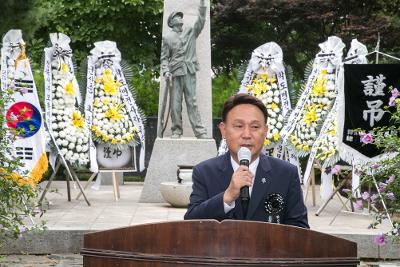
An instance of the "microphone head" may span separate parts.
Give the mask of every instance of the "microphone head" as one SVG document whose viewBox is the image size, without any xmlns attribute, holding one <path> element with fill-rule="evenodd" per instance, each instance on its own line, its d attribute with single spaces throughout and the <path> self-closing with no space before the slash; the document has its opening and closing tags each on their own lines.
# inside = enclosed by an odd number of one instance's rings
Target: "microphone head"
<svg viewBox="0 0 400 267">
<path fill-rule="evenodd" d="M 238 152 L 238 158 L 239 162 L 243 160 L 247 160 L 249 163 L 251 160 L 251 151 L 246 147 L 241 147 Z"/>
</svg>

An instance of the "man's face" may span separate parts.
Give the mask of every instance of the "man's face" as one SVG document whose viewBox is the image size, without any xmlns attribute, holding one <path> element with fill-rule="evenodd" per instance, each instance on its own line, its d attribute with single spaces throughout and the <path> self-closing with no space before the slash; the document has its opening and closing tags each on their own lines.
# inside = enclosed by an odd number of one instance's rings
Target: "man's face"
<svg viewBox="0 0 400 267">
<path fill-rule="evenodd" d="M 178 31 L 182 31 L 183 21 L 182 17 L 181 17 L 177 15 L 178 16 L 174 16 L 172 20 L 173 29 L 174 28 L 178 30 Z"/>
<path fill-rule="evenodd" d="M 252 156 L 252 161 L 256 159 L 262 150 L 264 141 L 267 131 L 266 121 L 263 114 L 259 108 L 250 104 L 240 104 L 229 111 L 227 115 L 226 121 L 221 123 L 219 127 L 221 134 L 226 140 L 228 148 L 233 158 L 238 162 L 237 153 L 242 146 L 250 149 Z"/>
</svg>

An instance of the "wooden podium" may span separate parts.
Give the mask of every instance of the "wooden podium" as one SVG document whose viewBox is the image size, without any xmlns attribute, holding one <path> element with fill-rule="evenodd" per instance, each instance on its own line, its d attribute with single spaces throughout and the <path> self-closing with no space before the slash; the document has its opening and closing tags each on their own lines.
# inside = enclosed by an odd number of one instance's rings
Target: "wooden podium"
<svg viewBox="0 0 400 267">
<path fill-rule="evenodd" d="M 140 225 L 86 234 L 84 238 L 84 245 L 81 251 L 84 267 L 100 267 L 117 266 L 121 267 L 146 266 L 300 266 L 356 266 L 359 262 L 357 255 L 357 245 L 353 242 L 326 234 L 291 226 L 249 221 L 239 221 L 227 220 L 220 222 L 213 220 L 195 220 L 193 221 L 181 221 Z"/>
</svg>

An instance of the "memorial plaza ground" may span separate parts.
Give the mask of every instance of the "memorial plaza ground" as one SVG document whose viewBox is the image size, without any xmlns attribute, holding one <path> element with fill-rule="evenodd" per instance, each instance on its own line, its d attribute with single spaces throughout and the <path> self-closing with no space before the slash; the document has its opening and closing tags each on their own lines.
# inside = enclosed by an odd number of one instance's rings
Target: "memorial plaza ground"
<svg viewBox="0 0 400 267">
<path fill-rule="evenodd" d="M 40 219 L 45 220 L 48 229 L 43 233 L 28 235 L 23 239 L 9 244 L 4 247 L 0 248 L 0 254 L 10 254 L 0 259 L 0 267 L 11 266 L 37 266 L 41 267 L 48 266 L 82 266 L 82 258 L 79 254 L 84 233 L 134 225 L 148 223 L 182 220 L 186 209 L 182 208 L 174 208 L 166 203 L 139 203 L 140 194 L 144 183 L 130 182 L 120 186 L 121 199 L 115 202 L 112 185 L 102 185 L 98 191 L 88 188 L 86 192 L 92 206 L 88 206 L 82 197 L 78 200 L 74 200 L 79 190 L 72 185 L 72 201 L 68 202 L 67 198 L 66 183 L 62 181 L 54 181 L 51 186 L 52 190 L 46 196 L 49 205 L 45 205 L 46 210 Z M 318 231 L 342 237 L 358 243 L 358 256 L 362 258 L 362 266 L 400 266 L 400 245 L 388 243 L 384 247 L 379 247 L 373 243 L 374 236 L 389 229 L 388 221 L 377 229 L 367 229 L 372 219 L 367 211 L 349 212 L 344 210 L 340 211 L 342 204 L 336 196 L 318 216 L 314 215 L 323 201 L 317 198 L 315 207 L 312 206 L 312 200 L 310 191 L 307 201 L 309 223 L 312 230 Z M 337 213 L 338 215 L 331 225 L 329 224 Z M 39 217 L 34 219 L 39 222 Z"/>
</svg>

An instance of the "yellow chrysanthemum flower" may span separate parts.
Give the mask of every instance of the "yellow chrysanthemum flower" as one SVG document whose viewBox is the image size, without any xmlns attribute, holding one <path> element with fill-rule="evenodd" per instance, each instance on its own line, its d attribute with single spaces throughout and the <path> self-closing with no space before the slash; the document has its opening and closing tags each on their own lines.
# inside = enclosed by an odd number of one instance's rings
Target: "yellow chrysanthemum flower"
<svg viewBox="0 0 400 267">
<path fill-rule="evenodd" d="M 65 74 L 69 71 L 68 65 L 66 63 L 62 63 L 61 66 L 62 73 Z"/>
<path fill-rule="evenodd" d="M 102 78 L 102 82 L 104 86 L 104 92 L 109 94 L 112 95 L 116 94 L 117 93 L 119 88 L 121 85 L 122 84 L 118 81 L 115 81 L 113 77 L 112 72 L 110 69 L 105 69 L 104 74 Z"/>
<path fill-rule="evenodd" d="M 93 106 L 98 108 L 99 106 L 100 108 L 100 101 L 97 99 L 95 99 L 93 103 Z"/>
<path fill-rule="evenodd" d="M 97 127 L 96 125 L 92 125 L 91 128 L 92 131 L 96 131 Z"/>
<path fill-rule="evenodd" d="M 272 77 L 268 79 L 268 82 L 271 84 L 276 82 L 276 79 L 273 77 Z"/>
<path fill-rule="evenodd" d="M 96 137 L 100 137 L 102 134 L 100 130 L 98 129 L 97 129 L 93 132 L 95 132 Z"/>
<path fill-rule="evenodd" d="M 133 134 L 127 134 L 125 139 L 128 141 L 131 141 L 133 138 Z"/>
<path fill-rule="evenodd" d="M 278 141 L 280 136 L 279 133 L 274 133 L 273 136 L 274 141 Z"/>
<path fill-rule="evenodd" d="M 72 115 L 72 121 L 74 126 L 79 128 L 83 128 L 85 123 L 84 119 L 80 112 L 78 111 L 74 111 Z"/>
<path fill-rule="evenodd" d="M 117 144 L 117 140 L 118 139 L 114 138 L 111 140 L 111 144 Z"/>
<path fill-rule="evenodd" d="M 125 140 L 121 140 L 120 143 L 121 145 L 126 144 L 126 141 Z"/>
<path fill-rule="evenodd" d="M 264 146 L 266 146 L 270 145 L 271 142 L 269 141 L 271 140 L 265 139 L 264 140 Z"/>
<path fill-rule="evenodd" d="M 261 74 L 260 76 L 262 81 L 266 81 L 268 76 L 267 74 Z"/>
<path fill-rule="evenodd" d="M 104 85 L 104 92 L 108 94 L 113 95 L 117 93 L 117 88 L 118 90 L 117 86 L 115 82 L 105 82 Z"/>
<path fill-rule="evenodd" d="M 261 93 L 265 92 L 266 89 L 266 85 L 265 84 L 260 82 L 261 83 L 256 83 L 253 88 L 253 91 L 255 95 L 260 95 Z"/>
<path fill-rule="evenodd" d="M 112 75 L 112 73 L 111 69 L 108 68 L 104 70 L 104 74 L 107 75 Z"/>
<path fill-rule="evenodd" d="M 325 83 L 323 83 L 317 82 L 313 88 L 312 91 L 315 96 L 320 97 L 324 96 L 326 92 L 326 88 Z"/>
<path fill-rule="evenodd" d="M 321 72 L 321 73 L 317 78 L 312 89 L 312 93 L 316 96 L 319 97 L 324 96 L 327 90 L 326 86 L 327 80 L 326 75 L 326 71 L 324 68 Z"/>
<path fill-rule="evenodd" d="M 103 135 L 102 139 L 105 143 L 106 142 L 109 140 L 109 136 L 107 135 Z"/>
<path fill-rule="evenodd" d="M 279 107 L 274 101 L 271 105 L 271 109 L 273 110 Z"/>
<path fill-rule="evenodd" d="M 72 81 L 70 81 L 66 84 L 65 89 L 66 93 L 72 95 L 76 94 L 75 93 L 74 87 Z"/>
<path fill-rule="evenodd" d="M 296 136 L 292 135 L 291 134 L 290 139 L 291 143 L 294 145 L 296 145 L 298 142 Z"/>
<path fill-rule="evenodd" d="M 313 105 L 313 106 L 310 107 L 306 113 L 304 117 L 304 120 L 307 125 L 310 125 L 311 123 L 316 121 L 317 120 L 316 109 L 317 107 Z"/>
<path fill-rule="evenodd" d="M 109 103 L 109 99 L 107 98 L 102 98 L 101 101 L 104 105 L 108 105 Z"/>
<path fill-rule="evenodd" d="M 122 105 L 114 106 L 116 105 L 110 105 L 109 108 L 110 109 L 105 112 L 105 117 L 111 119 L 115 120 L 116 121 L 121 120 L 123 118 L 123 114 L 119 112 L 122 107 Z"/>
</svg>

